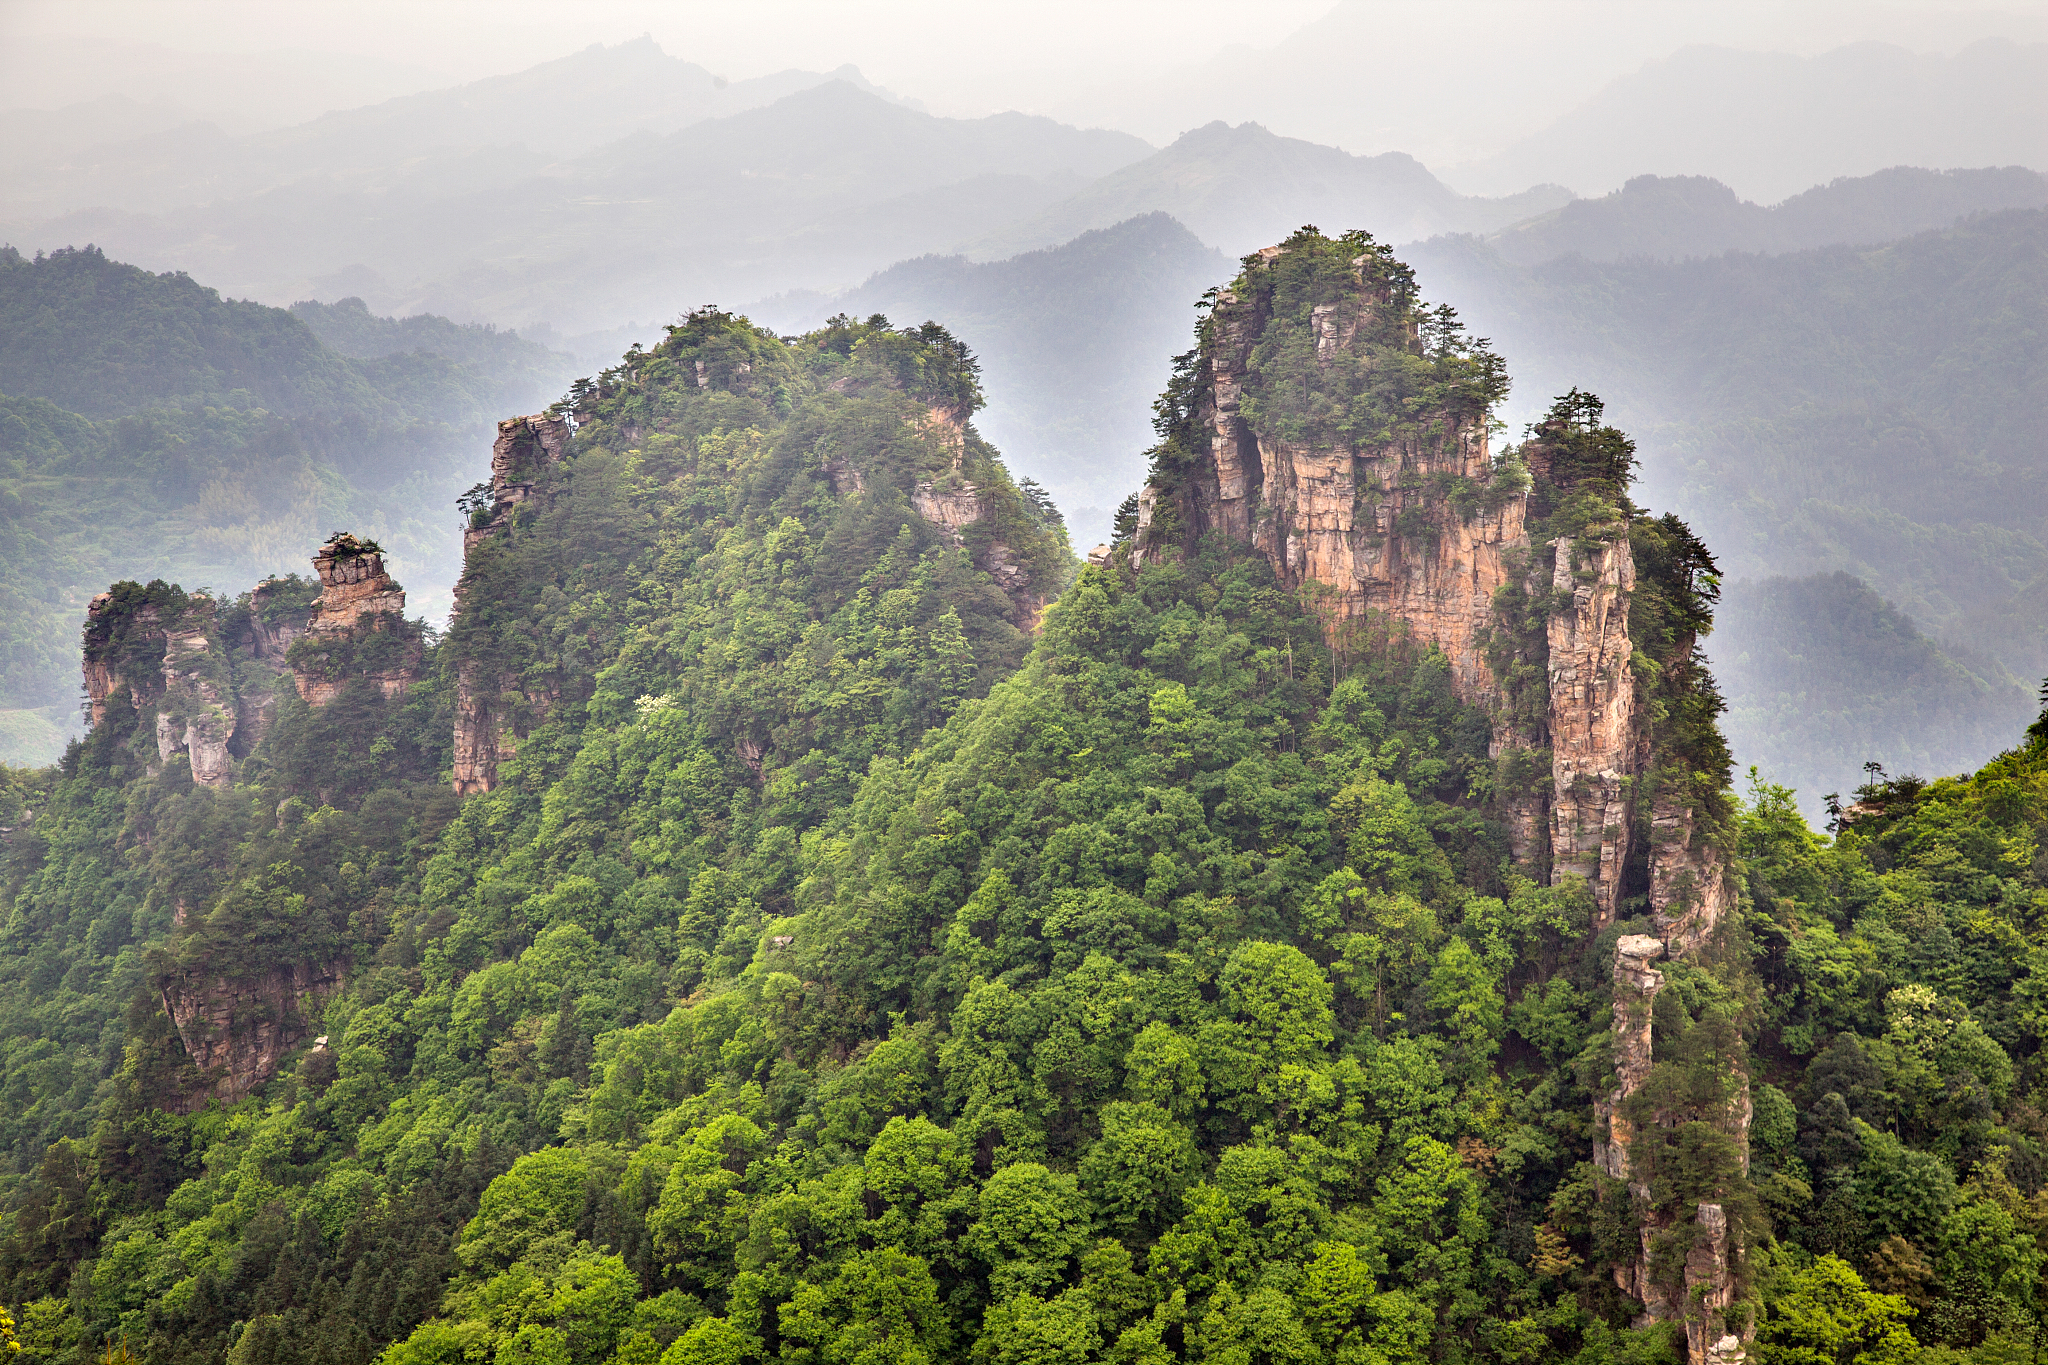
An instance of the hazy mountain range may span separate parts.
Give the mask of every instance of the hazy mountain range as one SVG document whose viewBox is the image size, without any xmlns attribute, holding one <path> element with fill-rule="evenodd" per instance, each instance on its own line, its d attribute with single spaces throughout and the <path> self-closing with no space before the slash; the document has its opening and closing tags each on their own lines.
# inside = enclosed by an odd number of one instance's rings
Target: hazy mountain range
<svg viewBox="0 0 2048 1365">
<path fill-rule="evenodd" d="M 843 69 L 727 82 L 644 41 L 588 50 L 518 73 L 246 135 L 199 124 L 124 140 L 148 109 L 114 99 L 60 115 L 0 114 L 9 137 L 8 235 L 32 248 L 96 241 L 116 257 L 293 308 L 330 350 L 372 367 L 393 356 L 434 355 L 463 368 L 466 390 L 534 406 L 692 305 L 721 301 L 789 333 L 839 312 L 945 322 L 981 355 L 990 403 L 979 422 L 1017 468 L 1055 492 L 1082 547 L 1107 533 L 1110 511 L 1143 475 L 1151 400 L 1191 336 L 1194 299 L 1235 271 L 1232 258 L 1311 222 L 1403 243 L 1432 297 L 1453 303 L 1506 353 L 1520 385 L 1505 414 L 1514 428 L 1571 383 L 1596 387 L 1641 442 L 1652 499 L 1692 517 L 1743 582 L 1849 571 L 1882 596 L 1919 645 L 1870 657 L 1946 659 L 1908 690 L 1922 700 L 1962 676 L 1999 699 L 2048 663 L 2048 641 L 2025 606 L 2048 570 L 2038 497 L 2040 350 L 2024 320 L 2042 299 L 2033 212 L 1951 231 L 1960 219 L 2048 204 L 2048 179 L 2022 166 L 1823 175 L 1885 146 L 1935 166 L 2018 161 L 2041 166 L 2037 46 L 1981 44 L 1951 58 L 1911 58 L 1874 44 L 1807 59 L 1690 49 L 1606 89 L 1509 155 L 1459 168 L 1454 181 L 1516 191 L 1493 199 L 1462 193 L 1407 154 L 1357 155 L 1246 123 L 1207 122 L 1157 148 L 1134 136 L 1024 115 L 940 119 Z M 1758 590 L 1734 597 L 1716 651 L 1757 698 L 1814 665 L 1744 641 L 1839 599 L 1833 589 Z M 1807 759 L 1770 750 L 1772 704 L 1741 697 L 1731 729 L 1746 751 L 1796 766 Z M 1895 108 L 1861 123 L 1822 108 L 1830 80 Z M 1710 168 L 1738 126 L 1751 143 L 1724 179 L 1639 172 Z M 1945 121 L 1914 117 L 1936 99 L 1963 101 L 1979 115 Z M 1702 112 L 1729 90 L 1745 92 L 1743 123 Z M 439 561 L 414 579 L 424 605 L 444 594 Z M 1914 764 L 1976 743 L 1922 738 Z M 78 395 L 75 411 L 134 412 L 157 400 L 104 406 Z M 1842 724 L 1905 725 L 1872 712 Z M 399 394 L 366 402 L 424 411 Z"/>
</svg>

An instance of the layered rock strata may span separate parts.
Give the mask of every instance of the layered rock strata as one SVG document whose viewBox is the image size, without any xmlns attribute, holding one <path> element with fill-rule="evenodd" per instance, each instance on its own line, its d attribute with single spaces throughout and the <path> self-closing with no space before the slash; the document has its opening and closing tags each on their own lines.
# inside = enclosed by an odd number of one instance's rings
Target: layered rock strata
<svg viewBox="0 0 2048 1365">
<path fill-rule="evenodd" d="M 1154 480 L 1140 495 L 1133 564 L 1217 531 L 1256 547 L 1283 582 L 1323 615 L 1335 649 L 1374 622 L 1443 653 L 1458 698 L 1494 716 L 1493 754 L 1503 760 L 1548 753 L 1549 781 L 1506 793 L 1499 802 L 1517 861 L 1547 880 L 1583 879 L 1593 896 L 1596 929 L 1612 922 L 1626 900 L 1639 896 L 1682 953 L 1709 936 L 1732 902 L 1724 854 L 1698 833 L 1683 806 L 1661 796 L 1649 811 L 1647 776 L 1658 761 L 1647 734 L 1647 707 L 1628 624 L 1637 571 L 1625 520 L 1531 543 L 1530 472 L 1551 479 L 1551 435 L 1542 429 L 1510 459 L 1496 460 L 1489 444 L 1489 415 L 1442 410 L 1411 426 L 1424 434 L 1370 445 L 1282 438 L 1250 421 L 1264 383 L 1254 356 L 1274 325 L 1270 292 L 1260 279 L 1289 249 L 1273 246 L 1250 258 L 1239 285 L 1218 293 L 1196 362 L 1190 421 L 1177 439 L 1196 448 L 1169 481 Z M 1352 260 L 1352 289 L 1310 311 L 1307 336 L 1318 366 L 1353 360 L 1364 336 L 1386 337 L 1376 318 L 1392 299 L 1371 254 Z M 1513 646 L 1513 662 L 1541 672 L 1545 685 L 1535 707 L 1516 704 L 1497 672 L 1504 626 L 1498 601 L 1516 591 L 1544 607 L 1540 637 Z"/>
<path fill-rule="evenodd" d="M 1626 630 L 1627 610 L 1635 579 L 1632 549 L 1625 538 L 1601 541 L 1580 563 L 1571 540 L 1556 541 L 1549 587 L 1560 604 L 1547 619 L 1549 735 L 1552 752 L 1551 841 L 1553 880 L 1568 874 L 1584 879 L 1594 894 L 1596 928 L 1611 922 L 1619 902 L 1631 816 L 1632 777 L 1641 769 L 1637 728 L 1637 688 L 1630 662 L 1634 651 Z"/>
<path fill-rule="evenodd" d="M 275 1075 L 282 1058 L 310 1035 L 318 1004 L 342 986 L 340 971 L 283 964 L 253 981 L 173 980 L 162 988 L 162 1002 L 191 1060 L 203 1077 L 202 1084 L 186 1094 L 183 1107 L 188 1113 L 215 1099 L 227 1105 L 241 1100 Z"/>
<path fill-rule="evenodd" d="M 346 532 L 331 539 L 319 549 L 312 562 L 323 590 L 314 601 L 303 637 L 286 649 L 299 695 L 314 707 L 327 705 L 357 676 L 368 677 L 386 698 L 400 697 L 419 677 L 424 650 L 418 631 L 404 620 L 405 592 L 386 570 L 379 548 Z"/>
<path fill-rule="evenodd" d="M 474 517 L 464 536 L 465 552 L 507 525 L 518 506 L 532 496 L 534 485 L 544 470 L 565 458 L 574 429 L 566 418 L 543 413 L 506 418 L 498 422 L 491 458 L 490 503 Z"/>
<path fill-rule="evenodd" d="M 1386 634 L 1441 651 L 1458 698 L 1492 716 L 1498 810 L 1518 864 L 1541 880 L 1581 880 L 1591 894 L 1595 932 L 1624 915 L 1646 914 L 1659 936 L 1623 936 L 1614 969 L 1617 1088 L 1597 1104 L 1595 1162 L 1613 1179 L 1628 1182 L 1631 1129 L 1623 1108 L 1652 1072 L 1651 1008 L 1664 979 L 1656 960 L 1695 955 L 1734 906 L 1726 854 L 1700 827 L 1653 736 L 1654 705 L 1629 620 L 1640 586 L 1625 498 L 1606 521 L 1585 519 L 1609 495 L 1591 485 L 1559 531 L 1540 530 L 1585 479 L 1626 470 L 1586 472 L 1576 428 L 1546 425 L 1498 460 L 1489 446 L 1489 414 L 1450 409 L 1406 416 L 1401 439 L 1313 440 L 1318 400 L 1337 410 L 1385 364 L 1425 354 L 1406 294 L 1406 277 L 1373 250 L 1351 259 L 1349 281 L 1317 276 L 1306 308 L 1301 277 L 1281 286 L 1288 246 L 1250 256 L 1240 281 L 1218 293 L 1183 392 L 1156 470 L 1138 501 L 1133 567 L 1218 532 L 1256 548 L 1282 583 L 1322 616 L 1334 655 L 1367 634 Z M 1726 1268 L 1741 1256 L 1718 1204 L 1699 1211 L 1702 1246 L 1688 1257 L 1685 1286 L 1652 1282 L 1648 1239 L 1670 1226 L 1652 1219 L 1642 1225 L 1643 1255 L 1615 1274 L 1652 1316 L 1700 1319 L 1692 1365 L 1728 1365 L 1723 1317 L 1736 1283 Z M 1746 1083 L 1736 1076 L 1739 1100 L 1727 1122 L 1746 1145 Z"/>
</svg>

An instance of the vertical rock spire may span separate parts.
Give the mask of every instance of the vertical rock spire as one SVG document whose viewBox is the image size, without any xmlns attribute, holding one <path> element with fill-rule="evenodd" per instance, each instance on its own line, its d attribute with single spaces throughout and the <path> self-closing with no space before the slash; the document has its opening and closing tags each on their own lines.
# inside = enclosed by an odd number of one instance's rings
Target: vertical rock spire
<svg viewBox="0 0 2048 1365">
<path fill-rule="evenodd" d="M 1661 936 L 1624 935 L 1614 964 L 1616 1089 L 1598 1104 L 1596 1162 L 1610 1178 L 1631 1187 L 1632 1103 L 1653 1072 L 1651 1009 L 1665 978 L 1653 962 L 1694 956 L 1734 905 L 1726 854 L 1697 807 L 1692 751 L 1666 737 L 1671 688 L 1702 685 L 1690 629 L 1666 630 L 1674 589 L 1661 559 L 1639 561 L 1638 546 L 1680 544 L 1710 573 L 1712 561 L 1680 522 L 1650 520 L 1626 498 L 1634 446 L 1601 420 L 1599 400 L 1573 391 L 1518 449 L 1492 451 L 1490 407 L 1506 385 L 1484 343 L 1464 344 L 1449 313 L 1421 309 L 1408 270 L 1361 234 L 1333 242 L 1309 229 L 1245 259 L 1242 276 L 1216 295 L 1199 344 L 1160 403 L 1162 442 L 1140 504 L 1131 562 L 1191 551 L 1201 536 L 1219 532 L 1251 546 L 1322 615 L 1335 653 L 1367 623 L 1442 652 L 1457 697 L 1492 717 L 1496 807 L 1517 863 L 1538 879 L 1587 887 L 1596 930 L 1645 915 Z M 1719 1203 L 1643 1218 L 1641 1255 L 1614 1273 L 1652 1316 L 1686 1319 L 1694 1365 L 1740 1358 L 1741 1336 L 1725 1331 L 1742 1239 Z M 1697 1235 L 1680 1282 L 1651 1275 L 1650 1239 L 1685 1221 Z M 1746 1086 L 1736 1074 L 1740 1099 L 1715 1120 L 1746 1144 Z M 1706 618 L 1689 579 L 1687 610 Z"/>
</svg>

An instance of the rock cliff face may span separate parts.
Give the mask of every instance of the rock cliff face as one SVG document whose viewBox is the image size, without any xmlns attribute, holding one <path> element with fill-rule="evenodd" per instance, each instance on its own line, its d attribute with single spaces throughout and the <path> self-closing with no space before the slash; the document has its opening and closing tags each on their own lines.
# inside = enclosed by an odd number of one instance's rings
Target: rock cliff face
<svg viewBox="0 0 2048 1365">
<path fill-rule="evenodd" d="M 1664 955 L 1665 944 L 1654 937 L 1632 934 L 1619 939 L 1613 971 L 1614 991 L 1612 1035 L 1618 1084 L 1605 1101 L 1596 1103 L 1594 1158 L 1596 1166 L 1614 1180 L 1629 1179 L 1628 1145 L 1633 1133 L 1620 1111 L 1625 1101 L 1642 1087 L 1652 1068 L 1652 1012 L 1655 998 L 1664 985 L 1664 976 L 1652 964 Z"/>
<path fill-rule="evenodd" d="M 493 446 L 489 490 L 490 502 L 478 509 L 464 535 L 465 552 L 507 524 L 518 505 L 530 497 L 539 474 L 565 457 L 573 431 L 567 419 L 546 414 L 536 414 L 500 420 Z"/>
<path fill-rule="evenodd" d="M 281 675 L 289 675 L 289 652 L 292 645 L 305 636 L 311 610 L 306 581 L 294 575 L 287 579 L 268 579 L 251 590 L 249 612 L 234 643 L 244 663 L 238 669 L 236 724 L 231 751 L 238 757 L 247 757 L 269 732 L 275 720 Z"/>
<path fill-rule="evenodd" d="M 923 428 L 950 456 L 952 471 L 940 480 L 919 480 L 909 496 L 914 510 L 957 545 L 968 546 L 968 531 L 990 515 L 990 506 L 981 489 L 960 474 L 966 455 L 966 413 L 942 407 L 932 407 Z M 1014 548 L 997 533 L 976 546 L 978 566 L 990 575 L 1015 605 L 1019 623 L 1033 630 L 1053 594 L 1045 585 L 1036 584 Z M 856 491 L 861 487 L 857 471 L 850 480 Z"/>
<path fill-rule="evenodd" d="M 1626 539 L 1603 540 L 1581 558 L 1569 540 L 1556 541 L 1550 587 L 1558 604 L 1548 619 L 1548 728 L 1552 752 L 1551 841 L 1553 876 L 1580 876 L 1593 891 L 1598 926 L 1612 922 L 1620 897 L 1625 861 L 1629 850 L 1631 778 L 1642 769 L 1636 722 L 1637 688 L 1630 661 L 1634 649 L 1626 630 L 1627 609 L 1634 586 L 1633 555 Z"/>
<path fill-rule="evenodd" d="M 176 627 L 166 632 L 163 668 L 165 688 L 156 719 L 156 737 L 160 760 L 167 762 L 174 753 L 187 752 L 194 782 L 219 788 L 230 784 L 232 768 L 228 745 L 236 729 L 237 717 L 224 651 L 218 646 L 216 612 L 211 599 L 194 598 Z"/>
<path fill-rule="evenodd" d="M 89 605 L 84 635 L 82 670 L 93 726 L 103 725 L 113 704 L 155 708 L 154 734 L 159 762 L 168 762 L 175 754 L 188 754 L 195 783 L 215 787 L 228 786 L 233 778 L 230 745 L 237 729 L 237 708 L 227 652 L 221 640 L 217 606 L 209 597 L 185 595 L 160 583 L 144 587 L 129 582 L 95 596 Z"/>
<path fill-rule="evenodd" d="M 183 1107 L 187 1112 L 203 1107 L 210 1099 L 233 1105 L 274 1076 L 283 1057 L 312 1033 L 319 1002 L 340 988 L 343 979 L 337 970 L 316 971 L 297 966 L 280 966 L 258 980 L 227 983 L 214 980 L 174 980 L 163 987 L 161 999 L 191 1060 L 205 1078 L 204 1085 L 186 1094 Z"/>
<path fill-rule="evenodd" d="M 299 695 L 315 707 L 327 705 L 356 677 L 368 677 L 388 699 L 402 695 L 419 677 L 424 648 L 419 629 L 404 619 L 405 592 L 388 574 L 376 544 L 344 532 L 330 539 L 314 556 L 312 563 L 323 589 L 315 601 L 303 637 L 288 645 L 286 653 Z"/>
<path fill-rule="evenodd" d="M 1396 355 L 1428 357 L 1428 344 L 1396 317 L 1406 277 L 1375 249 L 1349 261 L 1349 278 L 1318 280 L 1320 302 L 1304 309 L 1297 280 L 1275 282 L 1293 248 L 1281 245 L 1247 258 L 1244 277 L 1217 295 L 1185 391 L 1185 419 L 1171 436 L 1159 471 L 1139 499 L 1134 565 L 1215 531 L 1252 544 L 1282 580 L 1322 613 L 1335 644 L 1373 620 L 1444 654 L 1459 698 L 1494 715 L 1496 758 L 1548 761 L 1548 782 L 1502 785 L 1501 809 L 1518 861 L 1549 882 L 1578 877 L 1592 891 L 1598 928 L 1629 906 L 1652 912 L 1683 953 L 1709 936 L 1730 905 L 1724 855 L 1676 800 L 1650 797 L 1647 775 L 1659 764 L 1629 621 L 1638 586 L 1630 523 L 1622 512 L 1560 525 L 1536 516 L 1538 495 L 1554 507 L 1583 491 L 1559 429 L 1539 428 L 1525 445 L 1495 458 L 1485 405 L 1453 401 L 1360 441 L 1278 413 L 1291 400 L 1312 415 L 1323 395 L 1297 396 L 1321 384 L 1339 393 L 1346 373 L 1374 374 Z M 1518 596 L 1538 620 L 1518 635 L 1501 609 L 1504 596 Z M 1540 689 L 1502 677 L 1503 671 L 1543 678 Z"/>
<path fill-rule="evenodd" d="M 1436 490 L 1451 481 L 1487 483 L 1494 473 L 1484 415 L 1445 414 L 1444 430 L 1433 439 L 1336 446 L 1257 432 L 1242 410 L 1258 377 L 1251 373 L 1252 354 L 1272 320 L 1265 296 L 1225 290 L 1217 298 L 1200 354 L 1195 425 L 1206 447 L 1170 500 L 1186 537 L 1216 530 L 1256 545 L 1288 587 L 1320 586 L 1336 621 L 1356 621 L 1374 613 L 1401 622 L 1415 638 L 1443 651 L 1463 699 L 1486 706 L 1501 694 L 1484 656 L 1493 621 L 1492 596 L 1515 575 L 1509 552 L 1526 545 L 1523 497 L 1506 498 L 1475 508 L 1472 517 L 1449 514 Z M 1356 297 L 1314 309 L 1312 328 L 1319 362 L 1349 349 L 1374 312 L 1387 304 L 1386 290 L 1365 282 L 1362 270 Z M 1155 551 L 1154 523 L 1167 491 L 1154 485 L 1141 495 L 1137 563 Z M 1284 254 L 1285 248 L 1266 248 L 1255 271 Z"/>
<path fill-rule="evenodd" d="M 1597 932 L 1620 918 L 1646 917 L 1660 936 L 1623 936 L 1614 967 L 1617 1088 L 1597 1105 L 1595 1163 L 1613 1180 L 1629 1182 L 1632 1128 L 1621 1110 L 1653 1071 L 1651 1009 L 1664 978 L 1655 960 L 1695 955 L 1733 906 L 1726 853 L 1687 802 L 1687 758 L 1665 736 L 1659 680 L 1693 658 L 1694 626 L 1671 629 L 1668 584 L 1640 581 L 1637 536 L 1669 535 L 1697 547 L 1681 524 L 1652 523 L 1625 498 L 1634 447 L 1598 422 L 1599 403 L 1574 392 L 1522 445 L 1496 455 L 1489 443 L 1489 392 L 1459 387 L 1455 331 L 1414 303 L 1412 278 L 1379 247 L 1330 242 L 1309 230 L 1247 259 L 1240 279 L 1217 294 L 1198 349 L 1165 398 L 1153 477 L 1139 497 L 1131 564 L 1185 551 L 1214 532 L 1251 545 L 1324 621 L 1335 654 L 1370 629 L 1441 651 L 1459 699 L 1492 716 L 1496 806 L 1518 863 L 1540 881 L 1585 883 Z M 1650 1240 L 1676 1226 L 1669 1215 L 1642 1220 L 1643 1255 L 1615 1274 L 1652 1316 L 1687 1319 L 1694 1365 L 1740 1358 L 1741 1338 L 1724 1330 L 1742 1250 L 1720 1205 L 1701 1205 L 1682 1284 L 1652 1279 Z M 1426 409 L 1413 374 L 1450 374 Z"/>
<path fill-rule="evenodd" d="M 126 688 L 125 704 L 141 706 L 161 695 L 165 631 L 161 622 L 162 608 L 156 603 L 118 601 L 115 590 L 98 593 L 89 603 L 82 647 L 82 668 L 91 724 L 96 728 L 106 721 L 109 704 Z"/>
</svg>

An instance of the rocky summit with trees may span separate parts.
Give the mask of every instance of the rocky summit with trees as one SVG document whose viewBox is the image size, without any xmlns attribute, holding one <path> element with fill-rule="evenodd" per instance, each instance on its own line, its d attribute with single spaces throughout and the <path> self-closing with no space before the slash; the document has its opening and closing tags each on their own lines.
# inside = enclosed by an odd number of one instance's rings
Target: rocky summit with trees
<svg viewBox="0 0 2048 1365">
<path fill-rule="evenodd" d="M 1703 652 L 1720 586 L 1710 546 L 1631 496 L 1636 450 L 1592 395 L 1573 389 L 1520 442 L 1500 443 L 1506 365 L 1371 237 L 1299 231 L 1214 293 L 1159 405 L 1150 476 L 1084 566 L 1050 502 L 978 435 L 978 364 L 944 327 L 845 317 L 791 338 L 707 308 L 541 412 L 500 422 L 491 471 L 448 524 L 466 557 L 449 630 L 416 623 L 377 542 L 341 532 L 306 548 L 314 573 L 227 592 L 121 581 L 93 601 L 83 645 L 94 723 L 53 768 L 0 769 L 0 1334 L 23 1360 L 440 1365 L 1351 1362 L 1367 1365 L 2004 1365 L 2048 1340 L 2048 711 L 1978 774 L 1928 781 L 1878 772 L 1816 833 L 1786 788 L 1734 777 Z"/>
</svg>

